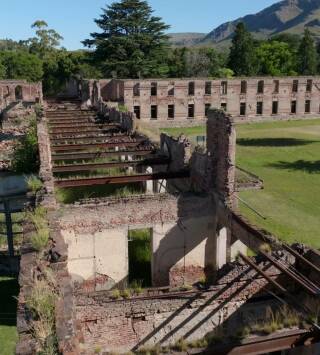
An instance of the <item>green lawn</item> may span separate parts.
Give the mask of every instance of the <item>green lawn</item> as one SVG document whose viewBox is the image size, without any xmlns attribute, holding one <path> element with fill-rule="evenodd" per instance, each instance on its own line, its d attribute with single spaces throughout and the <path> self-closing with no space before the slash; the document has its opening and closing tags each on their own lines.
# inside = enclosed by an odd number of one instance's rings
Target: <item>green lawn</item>
<svg viewBox="0 0 320 355">
<path fill-rule="evenodd" d="M 240 194 L 244 200 L 266 217 L 265 221 L 240 203 L 241 211 L 253 221 L 281 238 L 291 243 L 298 241 L 320 249 L 320 217 L 320 119 L 310 121 L 295 121 L 246 125 L 237 127 L 238 140 L 237 153 L 237 164 L 261 177 L 264 181 L 265 187 L 264 191 L 247 191 Z"/>
<path fill-rule="evenodd" d="M 18 294 L 18 283 L 16 279 L 7 277 L 0 277 L 0 355 L 13 355 L 15 352 L 15 346 L 17 341 L 16 320 L 16 313 L 17 303 L 15 298 Z"/>
<path fill-rule="evenodd" d="M 240 202 L 240 208 L 243 214 L 256 224 L 268 230 L 277 236 L 291 243 L 296 241 L 305 243 L 314 247 L 320 248 L 320 158 L 320 120 L 275 122 L 239 125 L 237 127 L 238 144 L 237 149 L 237 165 L 261 177 L 264 181 L 265 189 L 261 191 L 247 191 L 240 194 L 241 198 L 267 218 L 264 220 Z M 188 136 L 201 135 L 205 130 L 201 127 L 189 129 L 166 129 L 167 133 L 174 134 L 181 131 Z"/>
</svg>

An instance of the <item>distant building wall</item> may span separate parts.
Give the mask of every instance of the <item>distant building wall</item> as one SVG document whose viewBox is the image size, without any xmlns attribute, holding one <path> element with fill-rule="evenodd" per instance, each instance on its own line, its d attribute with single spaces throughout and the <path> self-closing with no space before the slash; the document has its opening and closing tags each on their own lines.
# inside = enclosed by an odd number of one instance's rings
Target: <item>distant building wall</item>
<svg viewBox="0 0 320 355">
<path fill-rule="evenodd" d="M 144 121 L 151 121 L 156 125 L 162 123 L 172 125 L 176 122 L 191 122 L 204 120 L 210 107 L 223 109 L 238 120 L 282 119 L 295 118 L 320 117 L 320 77 L 258 77 L 254 78 L 243 78 L 212 80 L 208 79 L 171 79 L 161 80 L 157 79 L 139 80 L 100 80 L 102 99 L 106 101 L 117 101 L 125 105 L 129 111 L 133 111 Z"/>
<path fill-rule="evenodd" d="M 2 80 L 0 83 L 0 111 L 4 109 L 11 104 L 17 102 L 29 102 L 31 103 L 42 102 L 43 97 L 42 90 L 42 83 L 28 83 L 23 80 Z"/>
</svg>

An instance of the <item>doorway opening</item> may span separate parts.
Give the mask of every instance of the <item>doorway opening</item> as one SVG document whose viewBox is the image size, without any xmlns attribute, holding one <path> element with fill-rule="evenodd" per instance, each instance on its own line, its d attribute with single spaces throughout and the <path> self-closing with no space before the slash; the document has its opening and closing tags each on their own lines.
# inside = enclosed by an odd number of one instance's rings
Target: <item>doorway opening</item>
<svg viewBox="0 0 320 355">
<path fill-rule="evenodd" d="M 128 235 L 128 245 L 129 267 L 129 285 L 136 284 L 142 287 L 152 287 L 152 229 L 137 229 L 135 230 L 129 230 Z"/>
</svg>

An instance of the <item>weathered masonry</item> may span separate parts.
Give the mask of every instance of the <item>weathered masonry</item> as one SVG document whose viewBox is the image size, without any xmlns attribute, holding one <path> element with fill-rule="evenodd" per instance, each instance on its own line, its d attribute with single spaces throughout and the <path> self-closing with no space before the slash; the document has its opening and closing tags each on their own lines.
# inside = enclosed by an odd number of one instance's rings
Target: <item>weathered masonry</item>
<svg viewBox="0 0 320 355">
<path fill-rule="evenodd" d="M 210 108 L 220 108 L 239 120 L 280 119 L 285 119 L 297 117 L 320 117 L 320 77 L 258 77 L 256 78 L 241 78 L 216 80 L 204 79 L 169 79 L 161 80 L 157 79 L 139 80 L 114 80 L 84 81 L 81 86 L 80 92 L 84 101 L 93 104 L 100 99 L 107 102 L 117 102 L 127 108 L 130 112 L 134 112 L 137 118 L 143 121 L 150 121 L 154 124 L 173 124 L 180 121 L 188 122 L 204 120 L 207 116 Z"/>
<path fill-rule="evenodd" d="M 13 104 L 19 102 L 25 102 L 34 103 L 42 101 L 42 83 L 29 83 L 23 80 L 0 80 L 0 111 Z"/>
<path fill-rule="evenodd" d="M 312 323 L 305 328 L 298 319 L 287 328 L 265 337 L 254 325 L 271 321 L 270 312 L 283 312 L 288 319 L 288 308 L 282 308 L 279 297 L 305 321 L 313 312 L 306 308 L 307 301 L 316 301 L 320 294 L 319 273 L 319 253 L 302 246 L 287 247 L 270 235 L 249 224 L 237 211 L 235 184 L 235 129 L 232 118 L 220 110 L 209 110 L 207 125 L 208 136 L 206 148 L 193 150 L 185 137 L 174 138 L 162 133 L 160 146 L 154 145 L 147 137 L 135 130 L 135 116 L 131 113 L 119 111 L 99 103 L 99 116 L 95 110 L 80 109 L 80 101 L 66 104 L 48 102 L 46 113 L 37 120 L 41 165 L 40 174 L 44 182 L 41 199 L 42 205 L 49 209 L 50 241 L 43 262 L 52 269 L 60 296 L 56 303 L 56 335 L 61 354 L 72 355 L 136 351 L 141 348 L 171 346 L 171 354 L 182 341 L 201 347 L 196 353 L 239 354 L 263 354 L 276 351 L 288 350 L 291 354 L 308 354 L 303 347 L 318 342 L 320 333 Z M 25 301 L 35 278 L 41 278 L 41 270 L 27 238 L 21 261 L 18 327 L 20 338 L 16 353 L 20 355 L 35 354 L 30 317 Z M 142 183 L 135 194 L 96 196 L 87 195 L 72 202 L 56 203 L 54 189 L 102 186 L 109 187 L 116 182 L 128 186 L 131 181 Z M 250 324 L 250 335 L 243 341 L 236 337 L 235 329 L 241 336 Z M 245 257 L 246 245 L 258 254 L 255 258 Z M 134 256 L 137 245 L 142 259 Z M 141 269 L 145 284 L 139 285 L 136 281 L 141 281 Z M 210 339 L 210 343 L 196 341 Z M 90 174 L 98 169 L 97 175 Z M 290 351 L 294 346 L 297 352 Z"/>
</svg>

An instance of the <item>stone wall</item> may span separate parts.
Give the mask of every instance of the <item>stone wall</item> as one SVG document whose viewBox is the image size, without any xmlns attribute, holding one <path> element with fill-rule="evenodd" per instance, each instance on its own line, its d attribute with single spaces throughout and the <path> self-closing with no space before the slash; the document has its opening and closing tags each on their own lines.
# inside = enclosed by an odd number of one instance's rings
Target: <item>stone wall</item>
<svg viewBox="0 0 320 355">
<path fill-rule="evenodd" d="M 0 109 L 3 109 L 12 103 L 20 101 L 36 103 L 37 102 L 41 103 L 43 98 L 42 91 L 42 83 L 29 83 L 23 80 L 0 80 Z"/>
<path fill-rule="evenodd" d="M 104 294 L 88 295 L 78 294 L 75 301 L 77 318 L 83 343 L 86 354 L 92 354 L 94 348 L 100 348 L 102 352 L 124 352 L 142 347 L 151 347 L 157 345 L 165 346 L 175 344 L 179 339 L 183 338 L 187 341 L 199 340 L 215 329 L 223 328 L 223 337 L 234 336 L 242 328 L 260 320 L 265 316 L 266 307 L 274 305 L 274 301 L 265 298 L 262 302 L 257 299 L 248 304 L 247 301 L 261 292 L 267 286 L 267 281 L 257 276 L 255 272 L 244 266 L 233 265 L 219 280 L 216 285 L 205 291 L 173 292 L 160 297 L 145 297 L 128 300 L 113 301 Z M 271 277 L 277 278 L 279 274 L 271 266 L 262 266 Z"/>
<path fill-rule="evenodd" d="M 119 111 L 119 107 L 108 103 L 104 103 L 104 102 L 100 100 L 96 102 L 96 107 L 98 111 L 101 115 L 105 117 L 112 122 L 118 123 L 122 129 L 130 134 L 134 133 L 136 129 L 136 118 L 133 112 L 123 112 Z"/>
<path fill-rule="evenodd" d="M 320 91 L 320 77 L 257 77 L 255 78 L 241 78 L 214 80 L 206 79 L 171 79 L 159 80 L 155 79 L 141 80 L 122 80 L 123 88 L 119 85 L 119 79 L 117 82 L 119 95 L 117 99 L 125 104 L 131 112 L 135 106 L 140 108 L 142 120 L 150 121 L 152 105 L 157 106 L 158 115 L 154 122 L 166 122 L 170 125 L 174 122 L 193 120 L 201 120 L 205 118 L 206 104 L 215 108 L 226 108 L 227 112 L 240 121 L 247 120 L 276 119 L 285 119 L 297 117 L 319 117 Z M 174 105 L 175 114 L 173 119 L 168 117 L 168 105 Z M 189 105 L 194 105 L 194 117 L 190 117 L 189 110 Z M 292 113 L 291 106 L 292 101 L 296 101 L 296 113 Z M 245 111 L 241 117 L 240 113 L 240 103 L 245 104 Z M 189 93 L 189 83 L 194 83 L 194 93 Z M 306 112 L 305 108 L 307 100 L 310 100 L 310 112 Z M 257 111 L 257 102 L 262 103 L 262 114 Z M 151 85 L 156 85 L 156 93 L 151 94 Z M 294 80 L 298 80 L 297 92 L 293 87 Z M 262 90 L 258 90 L 259 85 Z"/>
<path fill-rule="evenodd" d="M 119 102 L 127 107 L 130 112 L 140 111 L 140 120 L 147 122 L 156 127 L 171 127 L 204 125 L 209 107 L 226 110 L 238 122 L 269 120 L 276 120 L 320 117 L 320 78 L 316 76 L 311 77 L 265 77 L 222 79 L 218 80 L 202 79 L 175 79 L 121 80 L 117 79 L 96 81 L 101 99 L 105 101 Z M 151 106 L 156 106 L 157 116 L 151 118 Z M 93 86 L 89 84 L 88 98 L 92 97 Z M 194 86 L 194 92 L 189 92 L 189 86 L 192 82 Z M 174 112 L 173 117 L 169 117 L 169 109 Z M 298 80 L 298 86 L 293 85 Z M 150 91 L 153 85 L 153 92 Z"/>
<path fill-rule="evenodd" d="M 165 286 L 169 284 L 169 274 L 171 269 L 191 266 L 198 267 L 203 270 L 206 266 L 215 264 L 215 206 L 210 196 L 195 196 L 190 194 L 176 196 L 169 195 L 143 196 L 105 199 L 101 204 L 70 206 L 65 208 L 59 220 L 61 232 L 68 246 L 68 269 L 75 282 L 84 288 L 89 287 L 89 291 L 96 289 L 106 289 L 125 284 L 128 276 L 128 230 L 133 229 L 148 228 L 152 229 L 152 277 L 154 286 Z M 85 221 L 82 216 L 86 216 Z"/>
</svg>

